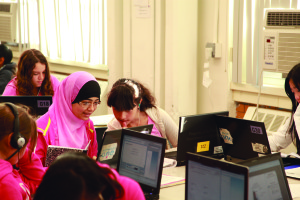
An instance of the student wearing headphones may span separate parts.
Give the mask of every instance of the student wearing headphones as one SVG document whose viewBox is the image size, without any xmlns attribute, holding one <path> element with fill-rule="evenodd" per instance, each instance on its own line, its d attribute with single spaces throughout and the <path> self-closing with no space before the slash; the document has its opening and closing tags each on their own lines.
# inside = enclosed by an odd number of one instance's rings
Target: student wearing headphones
<svg viewBox="0 0 300 200">
<path fill-rule="evenodd" d="M 268 136 L 271 151 L 276 152 L 287 147 L 293 142 L 297 149 L 297 154 L 300 154 L 300 142 L 299 138 L 300 130 L 300 110 L 299 106 L 300 100 L 300 63 L 292 68 L 289 72 L 285 80 L 285 91 L 287 95 L 290 99 L 292 104 L 292 108 L 291 117 L 286 120 L 285 124 L 280 127 L 277 132 L 273 133 L 272 136 Z"/>
<path fill-rule="evenodd" d="M 47 61 L 45 57 L 39 50 L 34 49 L 30 49 L 23 52 L 20 58 L 17 66 L 18 68 L 16 77 L 11 80 L 7 85 L 2 95 L 5 96 L 30 95 L 37 96 L 48 95 L 53 96 L 59 84 L 58 79 L 54 76 L 50 74 L 49 66 Z"/>
<path fill-rule="evenodd" d="M 8 47 L 3 44 L 0 44 L 0 95 L 2 94 L 6 86 L 11 79 L 12 79 L 16 72 L 16 63 L 12 62 L 11 61 L 13 56 L 12 52 Z"/>
<path fill-rule="evenodd" d="M 153 124 L 153 127 L 151 135 L 153 135 L 166 138 L 170 143 L 173 147 L 177 147 L 178 133 L 178 127 L 174 121 L 164 110 L 160 108 L 155 105 L 155 99 L 147 88 L 142 84 L 136 81 L 129 79 L 122 78 L 114 83 L 111 90 L 108 94 L 107 105 L 112 108 L 113 113 L 114 117 L 108 124 L 108 130 L 112 130 L 119 129 L 126 127 L 132 127 L 145 125 L 149 124 Z M 170 148 L 169 143 L 167 143 L 167 148 Z"/>
<path fill-rule="evenodd" d="M 92 158 L 97 156 L 98 146 L 96 136 L 96 132 L 92 121 L 90 117 L 100 103 L 100 97 L 101 91 L 99 83 L 96 80 L 94 76 L 87 72 L 79 71 L 70 75 L 63 80 L 57 89 L 56 93 L 53 97 L 53 102 L 47 113 L 42 116 L 37 120 L 38 134 L 38 141 L 35 153 L 39 156 L 44 166 L 46 157 L 48 145 L 52 145 L 84 149 L 90 141 L 90 143 L 87 154 Z"/>
<path fill-rule="evenodd" d="M 44 169 L 40 160 L 33 152 L 36 144 L 37 138 L 36 124 L 34 119 L 22 108 L 10 103 L 0 103 L 0 198 L 7 200 L 29 200 L 36 190 L 44 174 Z"/>
<path fill-rule="evenodd" d="M 114 169 L 110 169 L 108 165 L 98 163 L 87 156 L 85 154 L 72 152 L 67 152 L 62 154 L 54 161 L 52 163 L 48 169 L 39 187 L 36 192 L 34 200 L 80 200 L 84 199 L 93 200 L 115 199 L 118 200 L 144 200 L 145 198 L 140 186 L 137 182 L 127 177 L 119 175 Z"/>
</svg>

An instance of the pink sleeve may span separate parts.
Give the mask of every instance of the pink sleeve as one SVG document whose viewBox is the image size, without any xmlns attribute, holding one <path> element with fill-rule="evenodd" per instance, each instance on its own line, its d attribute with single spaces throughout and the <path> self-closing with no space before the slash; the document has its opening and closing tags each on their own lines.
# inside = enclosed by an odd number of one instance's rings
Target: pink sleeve
<svg viewBox="0 0 300 200">
<path fill-rule="evenodd" d="M 55 93 L 60 83 L 58 79 L 53 75 L 50 75 L 50 77 L 53 89 L 54 93 Z"/>
<path fill-rule="evenodd" d="M 35 153 L 37 157 L 41 160 L 43 167 L 45 164 L 45 162 L 47 150 L 48 145 L 42 133 L 40 132 L 38 132 L 37 144 L 36 146 Z"/>
<path fill-rule="evenodd" d="M 26 149 L 26 151 L 23 157 L 21 158 L 16 166 L 20 168 L 19 173 L 24 183 L 29 187 L 31 194 L 34 194 L 41 181 L 43 176 L 45 172 L 44 168 L 39 158 L 33 153 L 32 152 L 31 160 L 31 162 L 29 158 L 28 149 Z"/>
<path fill-rule="evenodd" d="M 90 130 L 91 128 L 90 132 L 93 134 L 93 138 L 90 145 L 88 152 L 88 156 L 92 158 L 95 156 L 97 156 L 98 151 L 98 147 L 97 138 L 96 131 L 93 124 L 92 120 L 89 120 L 90 125 L 89 128 Z"/>
<path fill-rule="evenodd" d="M 15 79 L 12 79 L 7 85 L 5 88 L 3 93 L 2 96 L 17 96 L 17 89 L 13 82 Z"/>
</svg>

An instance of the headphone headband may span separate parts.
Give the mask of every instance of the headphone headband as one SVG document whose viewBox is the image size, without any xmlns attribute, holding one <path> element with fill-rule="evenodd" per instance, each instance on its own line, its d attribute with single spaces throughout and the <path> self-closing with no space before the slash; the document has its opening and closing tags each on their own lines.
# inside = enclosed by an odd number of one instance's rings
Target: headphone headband
<svg viewBox="0 0 300 200">
<path fill-rule="evenodd" d="M 10 142 L 11 146 L 16 149 L 19 150 L 24 146 L 26 142 L 26 138 L 24 136 L 23 137 L 19 131 L 19 114 L 17 108 L 14 104 L 8 102 L 4 104 L 9 107 L 13 114 L 15 119 L 14 120 L 13 134 Z"/>
</svg>

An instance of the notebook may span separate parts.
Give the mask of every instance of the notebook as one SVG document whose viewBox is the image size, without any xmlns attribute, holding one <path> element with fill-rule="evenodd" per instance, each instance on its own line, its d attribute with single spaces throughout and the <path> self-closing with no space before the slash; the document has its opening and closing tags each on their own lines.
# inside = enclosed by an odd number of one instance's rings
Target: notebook
<svg viewBox="0 0 300 200">
<path fill-rule="evenodd" d="M 186 156 L 187 164 L 186 162 L 185 193 L 185 199 L 188 200 L 210 199 L 229 200 L 247 200 L 248 194 L 248 167 L 228 161 L 216 159 L 214 158 L 193 153 L 187 153 Z"/>
<path fill-rule="evenodd" d="M 44 114 L 48 111 L 48 109 L 52 103 L 52 96 L 0 96 L 0 102 L 9 102 L 13 103 L 17 105 L 24 105 L 28 107 L 29 109 L 29 113 L 34 116 L 36 117 L 40 116 Z"/>
<path fill-rule="evenodd" d="M 252 158 L 238 163 L 249 167 L 249 178 L 248 199 L 259 199 L 270 200 L 277 199 L 288 200 L 292 200 L 291 194 L 286 175 L 280 153 L 277 153 L 268 155 L 265 156 Z"/>
<path fill-rule="evenodd" d="M 146 199 L 159 199 L 160 186 L 161 182 L 163 165 L 166 143 L 166 139 L 164 138 L 146 134 L 142 134 L 128 129 L 123 129 L 123 131 L 120 146 L 120 153 L 117 166 L 117 170 L 119 173 L 121 175 L 129 177 L 137 181 L 140 185 L 145 195 Z"/>
<path fill-rule="evenodd" d="M 97 160 L 102 163 L 108 164 L 108 165 L 116 170 L 119 153 L 119 149 L 122 132 L 125 129 L 118 129 L 116 130 L 106 131 L 103 136 L 102 143 L 98 143 L 98 151 Z M 147 134 L 151 134 L 152 128 L 153 128 L 153 124 L 149 124 L 151 125 L 147 125 L 134 127 L 131 127 L 126 129 L 134 130 L 141 133 Z"/>
<path fill-rule="evenodd" d="M 222 143 L 218 133 L 218 130 L 214 118 L 215 115 L 221 115 L 228 116 L 229 112 L 224 110 L 223 112 L 219 112 L 202 114 L 198 115 L 182 116 L 179 119 L 178 143 L 177 148 L 177 152 L 173 152 L 166 154 L 166 157 L 176 159 L 178 166 L 185 165 L 185 160 L 186 152 L 199 153 L 203 155 L 215 157 L 219 158 L 223 156 Z"/>
<path fill-rule="evenodd" d="M 226 160 L 236 162 L 234 161 L 239 161 L 244 160 L 263 155 L 271 154 L 271 152 L 267 135 L 264 123 L 255 121 L 236 118 L 220 116 L 215 116 L 216 122 L 223 145 L 224 156 Z"/>
</svg>

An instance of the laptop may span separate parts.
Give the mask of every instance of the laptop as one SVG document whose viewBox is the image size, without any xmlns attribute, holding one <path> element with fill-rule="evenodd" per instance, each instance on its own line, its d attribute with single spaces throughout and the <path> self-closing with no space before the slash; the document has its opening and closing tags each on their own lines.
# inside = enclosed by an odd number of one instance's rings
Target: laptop
<svg viewBox="0 0 300 200">
<path fill-rule="evenodd" d="M 177 152 L 172 152 L 166 155 L 166 157 L 178 160 L 177 161 L 177 166 L 185 165 L 185 160 L 186 152 L 198 153 L 204 155 L 219 158 L 223 157 L 222 141 L 221 141 L 215 121 L 214 116 L 217 115 L 228 116 L 230 112 L 226 111 L 221 111 L 223 112 L 218 112 L 186 116 L 181 116 L 179 119 L 179 126 L 178 139 Z"/>
<path fill-rule="evenodd" d="M 44 114 L 48 111 L 48 109 L 52 103 L 52 96 L 0 96 L 0 103 L 6 102 L 10 102 L 20 106 L 23 105 L 27 106 L 29 108 L 29 112 L 32 116 L 37 117 L 38 117 Z"/>
<path fill-rule="evenodd" d="M 120 142 L 122 134 L 122 133 L 124 129 L 116 129 L 118 130 L 105 131 L 101 143 L 98 143 L 98 152 L 97 159 L 99 162 L 107 164 L 112 168 L 116 169 L 117 165 L 120 147 Z M 126 128 L 127 129 L 134 130 L 140 133 L 147 134 L 151 134 L 152 128 L 153 128 L 153 124 L 148 124 L 150 125 L 145 125 L 141 126 Z"/>
<path fill-rule="evenodd" d="M 249 178 L 248 199 L 257 199 L 272 200 L 277 199 L 288 200 L 292 200 L 292 198 L 285 171 L 283 163 L 279 152 L 274 154 L 267 155 L 265 156 L 252 158 L 245 161 L 239 162 L 239 164 L 244 165 L 249 167 Z"/>
<path fill-rule="evenodd" d="M 146 199 L 159 199 L 160 186 L 161 182 L 166 142 L 165 138 L 155 136 L 147 134 L 142 134 L 138 132 L 131 130 L 127 129 L 123 129 L 123 132 L 120 145 L 120 153 L 117 166 L 117 170 L 120 175 L 126 176 L 137 181 L 140 185 L 145 195 Z"/>
<path fill-rule="evenodd" d="M 228 200 L 247 200 L 248 194 L 248 167 L 246 166 L 223 160 L 221 160 L 210 157 L 188 152 L 186 155 L 186 160 L 185 195 L 185 200 L 211 199 Z"/>
<path fill-rule="evenodd" d="M 219 130 L 219 133 L 223 144 L 222 145 L 224 153 L 224 158 L 229 161 L 236 162 L 264 155 L 271 154 L 271 150 L 269 144 L 264 122 L 259 122 L 255 121 L 236 118 L 220 116 L 215 115 L 216 123 Z"/>
</svg>

